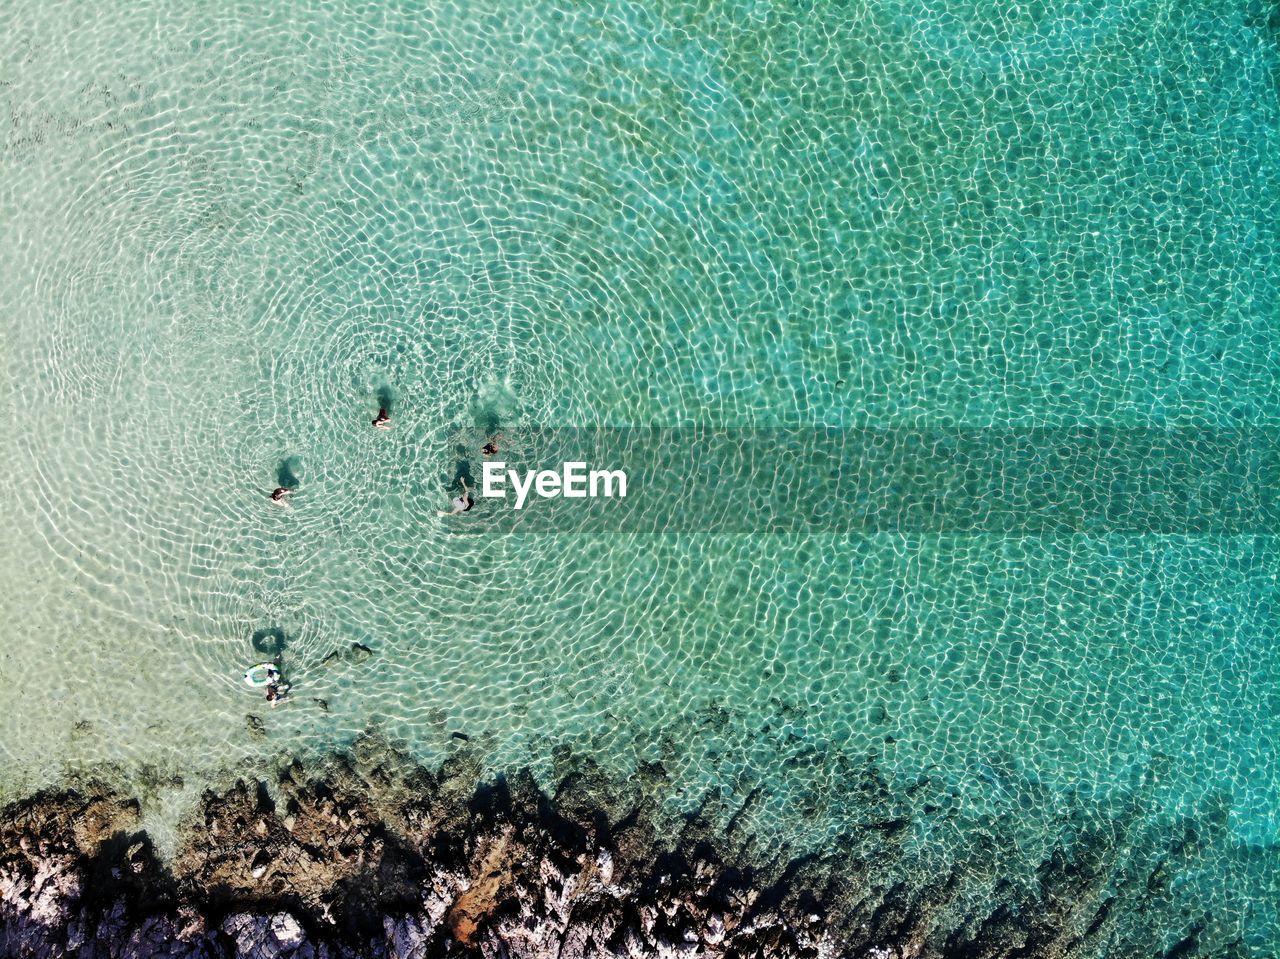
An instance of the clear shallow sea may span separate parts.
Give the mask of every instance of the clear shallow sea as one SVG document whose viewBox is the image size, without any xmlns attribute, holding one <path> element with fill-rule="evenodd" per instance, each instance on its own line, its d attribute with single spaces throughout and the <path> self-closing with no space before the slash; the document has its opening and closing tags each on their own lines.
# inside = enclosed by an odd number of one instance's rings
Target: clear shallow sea
<svg viewBox="0 0 1280 959">
<path fill-rule="evenodd" d="M 1280 426 L 1280 23 L 1266 2 L 1143 2 L 551 3 L 183 4 L 5 4 L 0 63 L 0 794 L 15 795 L 105 760 L 132 778 L 185 778 L 157 795 L 174 810 L 218 770 L 344 744 L 373 725 L 433 760 L 456 730 L 486 743 L 494 769 L 527 762 L 546 770 L 552 746 L 567 742 L 618 770 L 660 759 L 680 784 L 672 803 L 694 806 L 705 789 L 766 790 L 758 828 L 817 845 L 847 818 L 841 777 L 870 751 L 895 775 L 944 774 L 974 811 L 1021 818 L 1033 851 L 1040 822 L 1013 797 L 1024 781 L 1100 796 L 1142 788 L 1152 809 L 1193 818 L 1225 804 L 1231 829 L 1191 881 L 1216 901 L 1248 888 L 1252 944 L 1280 942 L 1256 890 L 1278 888 L 1280 673 L 1275 637 L 1278 548 L 1275 535 L 865 533 L 598 535 L 456 537 L 435 517 L 460 444 L 475 449 L 494 416 L 508 433 L 543 426 L 1172 427 L 1201 430 Z M 295 702 L 271 713 L 239 681 L 258 630 L 282 631 Z M 323 656 L 358 641 L 376 650 L 371 661 L 320 668 Z M 284 464 L 300 482 L 290 511 L 267 502 Z M 379 389 L 393 397 L 394 431 L 369 429 Z M 265 741 L 245 728 L 249 711 L 264 715 Z"/>
</svg>

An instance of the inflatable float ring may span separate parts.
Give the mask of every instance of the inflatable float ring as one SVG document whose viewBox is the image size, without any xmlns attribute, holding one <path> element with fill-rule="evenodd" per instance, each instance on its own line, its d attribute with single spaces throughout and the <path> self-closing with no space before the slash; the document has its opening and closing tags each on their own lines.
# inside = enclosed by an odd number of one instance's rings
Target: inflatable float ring
<svg viewBox="0 0 1280 959">
<path fill-rule="evenodd" d="M 245 671 L 244 678 L 246 685 L 255 688 L 263 687 L 278 679 L 280 675 L 279 670 L 275 663 L 267 662 L 254 665 Z"/>
</svg>

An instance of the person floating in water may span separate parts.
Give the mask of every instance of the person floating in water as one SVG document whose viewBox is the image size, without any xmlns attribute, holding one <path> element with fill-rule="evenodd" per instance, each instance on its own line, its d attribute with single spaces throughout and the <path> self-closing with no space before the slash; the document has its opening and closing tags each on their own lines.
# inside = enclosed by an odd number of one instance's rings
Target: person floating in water
<svg viewBox="0 0 1280 959">
<path fill-rule="evenodd" d="M 447 511 L 445 510 L 437 510 L 438 516 L 445 516 L 454 515 L 468 511 L 474 506 L 474 499 L 471 495 L 465 478 L 461 478 L 462 489 L 462 493 L 451 501 L 452 509 Z"/>
<path fill-rule="evenodd" d="M 385 406 L 380 407 L 377 415 L 372 421 L 372 426 L 376 429 L 383 430 L 387 430 L 391 429 L 392 424 L 390 415 Z"/>
<path fill-rule="evenodd" d="M 495 456 L 499 451 L 498 442 L 501 438 L 500 436 L 496 436 L 491 440 L 489 441 L 483 446 L 481 451 L 483 456 Z"/>
<path fill-rule="evenodd" d="M 290 505 L 287 498 L 293 493 L 293 490 L 287 487 L 281 486 L 274 489 L 270 497 L 273 502 L 290 509 Z"/>
</svg>

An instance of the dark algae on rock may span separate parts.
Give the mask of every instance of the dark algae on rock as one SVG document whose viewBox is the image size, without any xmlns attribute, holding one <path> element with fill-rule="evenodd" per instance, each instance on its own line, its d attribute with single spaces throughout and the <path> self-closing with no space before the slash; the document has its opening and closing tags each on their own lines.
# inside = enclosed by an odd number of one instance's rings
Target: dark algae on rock
<svg viewBox="0 0 1280 959">
<path fill-rule="evenodd" d="M 1245 957 L 1238 917 L 1178 897 L 1177 881 L 1224 823 L 1183 823 L 1155 829 L 1135 806 L 1101 810 L 1078 804 L 1062 818 L 1060 839 L 1026 884 L 1004 874 L 1011 842 L 994 823 L 955 865 L 943 869 L 914 852 L 908 837 L 919 827 L 956 827 L 942 788 L 924 778 L 896 795 L 872 761 L 848 787 L 858 791 L 865 817 L 819 853 L 799 853 L 752 838 L 745 825 L 759 792 L 732 803 L 710 796 L 695 813 L 672 814 L 661 803 L 667 773 L 654 762 L 621 783 L 564 749 L 558 751 L 553 786 L 542 788 L 528 772 L 486 776 L 479 749 L 462 745 L 438 771 L 427 770 L 375 737 L 365 737 L 346 754 L 309 767 L 295 761 L 264 780 L 243 780 L 203 795 L 173 861 L 162 864 L 139 825 L 139 804 L 104 787 L 42 793 L 4 809 L 0 835 L 0 955 L 7 957 L 378 957 L 481 956 L 491 959 L 610 956 L 919 959 L 1038 959 L 1042 957 Z"/>
</svg>

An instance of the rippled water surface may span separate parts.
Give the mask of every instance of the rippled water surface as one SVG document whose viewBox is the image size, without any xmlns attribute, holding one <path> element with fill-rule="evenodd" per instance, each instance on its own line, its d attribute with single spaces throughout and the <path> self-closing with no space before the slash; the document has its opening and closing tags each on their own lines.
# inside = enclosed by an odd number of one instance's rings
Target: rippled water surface
<svg viewBox="0 0 1280 959">
<path fill-rule="evenodd" d="M 1280 670 L 1275 651 L 1277 544 L 1272 532 L 1177 536 L 1161 530 L 1029 535 L 908 530 L 768 535 L 749 529 L 456 537 L 436 515 L 463 448 L 471 459 L 496 421 L 512 443 L 533 426 L 1162 427 L 1203 430 L 1280 426 L 1279 37 L 1273 5 L 1249 0 L 855 0 L 825 3 L 509 2 L 193 4 L 109 3 L 7 3 L 0 39 L 0 685 L 0 791 L 11 795 L 100 761 L 189 792 L 220 768 L 343 743 L 373 725 L 435 759 L 457 731 L 485 741 L 495 767 L 546 761 L 566 741 L 617 770 L 660 759 L 680 786 L 674 804 L 765 787 L 758 825 L 810 845 L 839 830 L 848 813 L 844 777 L 871 752 L 895 775 L 944 774 L 972 810 L 1021 817 L 1035 846 L 1024 784 L 1099 796 L 1140 789 L 1151 809 L 1194 818 L 1222 808 L 1231 828 L 1191 881 L 1209 898 L 1278 886 Z M 271 712 L 239 675 L 281 641 L 295 695 Z M 1251 905 L 1247 929 L 1256 949 L 1277 941 L 1273 918 Z M 380 398 L 391 403 L 393 431 L 369 428 Z M 272 487 L 297 483 L 290 510 L 269 502 Z M 373 657 L 321 662 L 359 641 Z M 264 716 L 265 739 L 245 726 L 248 712 Z"/>
</svg>

